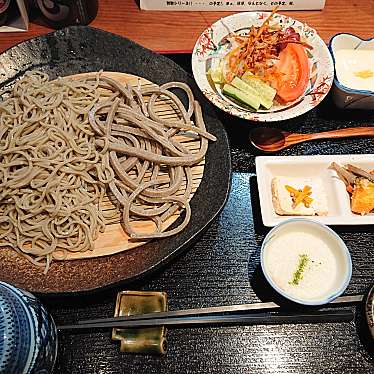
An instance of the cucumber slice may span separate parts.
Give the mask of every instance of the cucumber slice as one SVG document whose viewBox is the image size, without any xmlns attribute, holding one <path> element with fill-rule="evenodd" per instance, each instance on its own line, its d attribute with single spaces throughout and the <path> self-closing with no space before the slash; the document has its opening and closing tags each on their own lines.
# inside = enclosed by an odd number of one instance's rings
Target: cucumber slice
<svg viewBox="0 0 374 374">
<path fill-rule="evenodd" d="M 245 81 L 237 77 L 235 77 L 231 83 L 231 84 L 245 92 L 258 96 L 260 100 L 260 104 L 268 110 L 273 104 L 273 99 L 276 93 L 276 91 L 271 88 L 261 81 L 261 83 L 265 84 L 267 87 L 271 89 L 271 92 L 263 88 L 262 84 L 257 83 L 259 80 L 255 78 L 249 81 Z M 274 95 L 273 92 L 274 91 Z"/>
<path fill-rule="evenodd" d="M 238 77 L 236 77 L 231 81 L 231 85 L 243 91 L 256 96 L 259 96 L 254 88 L 253 88 L 245 82 Z"/>
<path fill-rule="evenodd" d="M 219 65 L 214 68 L 211 68 L 208 72 L 213 82 L 217 84 L 221 84 L 225 82 L 223 71 L 222 61 L 220 61 Z"/>
<path fill-rule="evenodd" d="M 256 77 L 252 76 L 246 77 L 243 75 L 242 79 L 249 85 L 255 89 L 256 89 L 261 92 L 262 95 L 266 98 L 270 100 L 273 100 L 276 94 L 276 90 L 269 85 L 264 82 L 260 79 Z"/>
<path fill-rule="evenodd" d="M 218 69 L 210 69 L 208 73 L 209 74 L 211 78 L 214 83 L 219 84 L 223 83 L 223 77 L 222 70 L 217 68 Z"/>
<path fill-rule="evenodd" d="M 242 80 L 256 90 L 256 92 L 260 95 L 263 100 L 262 105 L 268 109 L 271 107 L 273 101 L 276 94 L 276 90 L 272 88 L 272 87 L 253 75 L 253 74 L 248 71 L 242 75 Z"/>
<path fill-rule="evenodd" d="M 259 109 L 260 105 L 260 101 L 259 97 L 248 92 L 245 92 L 230 84 L 225 84 L 222 89 L 222 93 L 235 99 L 257 110 Z"/>
</svg>

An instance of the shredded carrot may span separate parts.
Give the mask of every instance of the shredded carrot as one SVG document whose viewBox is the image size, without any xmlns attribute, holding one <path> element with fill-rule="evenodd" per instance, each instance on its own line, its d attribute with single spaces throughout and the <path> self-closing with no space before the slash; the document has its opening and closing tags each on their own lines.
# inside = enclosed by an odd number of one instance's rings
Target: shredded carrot
<svg viewBox="0 0 374 374">
<path fill-rule="evenodd" d="M 234 39 L 239 45 L 226 55 L 227 66 L 229 71 L 229 76 L 238 75 L 240 78 L 247 70 L 253 74 L 266 82 L 270 82 L 276 80 L 278 72 L 275 70 L 273 61 L 278 58 L 280 44 L 295 43 L 300 44 L 307 48 L 311 48 L 308 44 L 295 38 L 283 30 L 270 28 L 270 22 L 274 15 L 277 11 L 279 7 L 276 7 L 259 27 L 251 26 L 246 36 L 240 35 L 234 35 Z"/>
<path fill-rule="evenodd" d="M 352 194 L 354 189 L 352 185 L 347 185 L 346 189 L 348 193 Z"/>
<path fill-rule="evenodd" d="M 268 18 L 266 19 L 259 29 L 257 33 L 256 38 L 259 38 L 265 29 L 266 28 L 267 28 L 271 19 L 276 12 L 277 12 L 278 8 L 279 7 L 275 7 L 272 11 Z"/>
</svg>

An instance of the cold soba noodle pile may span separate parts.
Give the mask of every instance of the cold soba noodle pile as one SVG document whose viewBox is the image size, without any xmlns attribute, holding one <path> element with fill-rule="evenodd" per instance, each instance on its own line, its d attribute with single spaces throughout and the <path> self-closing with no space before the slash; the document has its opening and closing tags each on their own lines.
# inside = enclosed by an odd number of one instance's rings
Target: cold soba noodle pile
<svg viewBox="0 0 374 374">
<path fill-rule="evenodd" d="M 47 272 L 52 259 L 65 259 L 67 251 L 78 252 L 92 250 L 99 233 L 105 230 L 106 218 L 102 209 L 102 200 L 109 190 L 121 207 L 124 229 L 132 239 L 150 239 L 176 234 L 187 225 L 191 213 L 188 201 L 192 190 L 192 177 L 191 168 L 203 159 L 208 146 L 208 140 L 216 140 L 205 129 L 200 106 L 186 84 L 174 82 L 161 86 L 133 87 L 129 84 L 123 85 L 101 74 L 75 80 L 60 78 L 52 82 L 47 75 L 39 72 L 32 72 L 16 83 L 11 91 L 3 93 L 3 100 L 0 104 L 0 246 L 10 246 Z M 168 99 L 180 114 L 178 120 L 165 120 L 156 113 L 155 106 L 160 97 Z M 163 226 L 168 218 L 184 209 L 185 213 L 182 224 L 166 232 Z M 179 139 L 186 133 L 199 140 L 199 148 L 192 153 Z M 148 220 L 154 223 L 154 231 L 139 232 L 131 225 L 134 220 Z M 188 108 L 184 107 L 181 101 L 171 88 L 182 89 L 188 95 Z M 193 116 L 196 126 L 191 122 Z"/>
</svg>

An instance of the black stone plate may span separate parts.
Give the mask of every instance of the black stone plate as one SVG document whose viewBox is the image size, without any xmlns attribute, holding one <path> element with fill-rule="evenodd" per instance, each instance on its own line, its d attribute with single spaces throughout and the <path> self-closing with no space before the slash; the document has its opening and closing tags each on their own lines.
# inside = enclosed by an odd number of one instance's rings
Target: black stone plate
<svg viewBox="0 0 374 374">
<path fill-rule="evenodd" d="M 199 91 L 192 77 L 172 61 L 160 55 L 154 53 L 129 40 L 113 34 L 89 27 L 75 26 L 26 41 L 8 50 L 0 55 L 0 87 L 10 85 L 27 71 L 38 69 L 48 73 L 51 78 L 79 73 L 103 70 L 123 72 L 143 77 L 159 85 L 171 81 L 182 81 L 188 83 L 202 106 L 207 129 L 217 137 L 217 141 L 209 145 L 203 179 L 191 201 L 192 215 L 190 223 L 183 232 L 175 236 L 151 242 L 137 248 L 113 255 L 91 259 L 53 262 L 47 275 L 43 275 L 41 271 L 20 256 L 16 256 L 12 250 L 0 250 L 0 279 L 31 291 L 51 295 L 87 292 L 121 283 L 132 281 L 158 268 L 192 245 L 222 209 L 226 201 L 230 187 L 231 169 L 230 153 L 227 136 L 222 124 L 217 118 L 211 106 Z"/>
</svg>

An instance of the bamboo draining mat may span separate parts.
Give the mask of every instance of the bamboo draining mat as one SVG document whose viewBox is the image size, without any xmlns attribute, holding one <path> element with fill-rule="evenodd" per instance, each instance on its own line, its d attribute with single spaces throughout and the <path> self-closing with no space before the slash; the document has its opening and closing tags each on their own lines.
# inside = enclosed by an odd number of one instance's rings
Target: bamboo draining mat
<svg viewBox="0 0 374 374">
<path fill-rule="evenodd" d="M 92 251 L 80 252 L 71 252 L 67 253 L 67 260 L 90 258 L 109 255 L 134 248 L 142 245 L 146 242 L 136 241 L 129 241 L 129 237 L 122 227 L 121 222 L 122 219 L 121 208 L 116 202 L 112 193 L 108 191 L 102 207 L 104 214 L 107 219 L 106 229 L 104 233 L 100 233 Z M 168 98 L 162 98 L 156 102 L 156 113 L 163 118 L 173 120 L 178 119 L 178 111 Z M 156 85 L 143 78 L 124 73 L 116 72 L 103 72 L 103 74 L 120 82 L 124 83 L 128 82 L 132 85 L 137 86 L 139 81 L 142 86 Z M 193 187 L 189 198 L 191 199 L 199 186 L 203 176 L 205 159 L 200 162 L 200 163 L 192 168 L 193 182 Z M 200 140 L 197 140 L 193 135 L 181 136 L 181 141 L 191 152 L 196 153 L 200 146 Z M 154 224 L 149 221 L 142 222 L 137 221 L 132 224 L 135 230 L 143 232 L 153 232 L 154 228 Z M 162 227 L 163 231 L 179 218 L 180 212 L 172 216 L 166 221 Z M 183 195 L 183 191 L 185 184 L 185 179 L 180 189 L 176 195 Z M 80 78 L 87 75 L 87 73 L 70 76 L 72 78 Z"/>
</svg>

